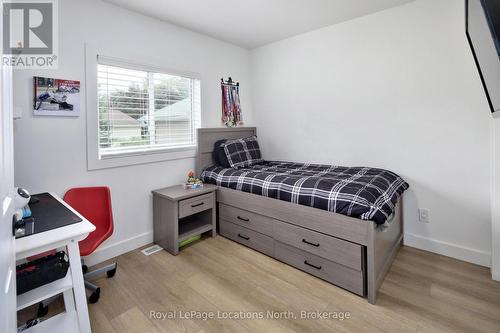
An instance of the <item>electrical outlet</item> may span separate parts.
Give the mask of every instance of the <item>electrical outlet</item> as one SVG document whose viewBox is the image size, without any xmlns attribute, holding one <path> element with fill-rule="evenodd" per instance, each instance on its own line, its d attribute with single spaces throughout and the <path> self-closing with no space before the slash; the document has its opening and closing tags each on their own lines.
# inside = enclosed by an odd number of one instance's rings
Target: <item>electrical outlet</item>
<svg viewBox="0 0 500 333">
<path fill-rule="evenodd" d="M 419 208 L 418 213 L 419 211 L 419 221 L 425 223 L 429 223 L 430 221 L 430 210 L 426 208 Z"/>
</svg>

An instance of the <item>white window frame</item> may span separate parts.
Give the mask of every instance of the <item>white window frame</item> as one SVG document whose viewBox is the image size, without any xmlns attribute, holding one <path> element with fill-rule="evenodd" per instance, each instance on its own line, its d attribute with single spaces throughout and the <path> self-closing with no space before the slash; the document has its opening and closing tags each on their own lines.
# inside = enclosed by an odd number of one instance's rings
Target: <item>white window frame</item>
<svg viewBox="0 0 500 333">
<path fill-rule="evenodd" d="M 193 158 L 196 156 L 196 145 L 171 148 L 163 148 L 144 150 L 139 150 L 113 155 L 99 156 L 99 132 L 97 78 L 97 72 L 98 64 L 101 64 L 145 71 L 163 73 L 196 79 L 201 81 L 199 74 L 190 72 L 182 72 L 151 65 L 147 65 L 132 61 L 104 55 L 100 54 L 94 46 L 86 44 L 85 49 L 86 78 L 85 82 L 86 102 L 87 142 L 87 169 L 92 170 L 118 167 L 180 159 Z M 201 113 L 199 119 L 201 122 Z"/>
</svg>

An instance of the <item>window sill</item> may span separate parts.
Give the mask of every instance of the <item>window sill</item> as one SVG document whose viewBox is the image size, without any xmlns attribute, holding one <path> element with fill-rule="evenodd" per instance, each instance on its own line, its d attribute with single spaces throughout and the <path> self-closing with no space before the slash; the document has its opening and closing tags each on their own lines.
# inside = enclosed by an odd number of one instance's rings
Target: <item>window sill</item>
<svg viewBox="0 0 500 333">
<path fill-rule="evenodd" d="M 176 147 L 172 147 L 168 148 L 168 147 L 144 149 L 134 149 L 119 151 L 105 153 L 100 155 L 100 159 L 103 160 L 110 159 L 127 157 L 132 156 L 141 156 L 154 154 L 158 154 L 178 152 L 185 151 L 196 150 L 196 145 L 185 145 L 187 146 Z"/>
<path fill-rule="evenodd" d="M 106 154 L 100 158 L 97 156 L 88 156 L 88 170 L 96 170 L 109 168 L 122 167 L 143 164 L 153 163 L 174 160 L 192 158 L 196 156 L 196 146 L 185 146 L 187 147 L 182 147 L 153 150 L 132 151 L 122 152 L 114 154 Z"/>
</svg>

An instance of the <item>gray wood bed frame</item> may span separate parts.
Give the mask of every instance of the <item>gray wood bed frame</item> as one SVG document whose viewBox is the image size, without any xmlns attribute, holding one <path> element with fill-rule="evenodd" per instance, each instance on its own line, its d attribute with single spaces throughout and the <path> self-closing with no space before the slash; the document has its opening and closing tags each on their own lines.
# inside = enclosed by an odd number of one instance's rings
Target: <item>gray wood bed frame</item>
<svg viewBox="0 0 500 333">
<path fill-rule="evenodd" d="M 221 234 L 246 245 L 360 295 L 367 296 L 369 303 L 375 304 L 378 290 L 397 253 L 403 239 L 402 202 L 401 197 L 391 220 L 379 227 L 373 222 L 350 217 L 343 215 L 231 189 L 219 187 L 217 193 L 217 202 L 219 206 L 219 226 Z M 256 135 L 256 127 L 243 127 L 239 128 L 198 128 L 198 147 L 196 159 L 197 176 L 205 168 L 215 164 L 212 158 L 213 145 L 217 140 L 240 138 Z M 248 229 L 241 227 L 242 222 L 232 217 L 242 211 L 256 220 L 256 227 Z M 300 257 L 304 251 L 311 251 L 311 257 L 324 264 L 317 267 Z M 310 236 L 323 242 L 320 250 L 319 244 L 311 244 L 302 237 Z M 293 239 L 301 239 L 304 244 L 300 243 L 295 247 L 282 243 Z M 260 242 L 250 242 L 248 236 L 242 237 L 241 230 L 245 230 Z M 351 282 L 356 280 L 359 276 L 363 284 L 354 286 Z M 308 244 L 318 247 L 305 248 Z M 323 254 L 333 255 L 333 259 Z M 322 271 L 313 270 L 323 268 Z"/>
</svg>

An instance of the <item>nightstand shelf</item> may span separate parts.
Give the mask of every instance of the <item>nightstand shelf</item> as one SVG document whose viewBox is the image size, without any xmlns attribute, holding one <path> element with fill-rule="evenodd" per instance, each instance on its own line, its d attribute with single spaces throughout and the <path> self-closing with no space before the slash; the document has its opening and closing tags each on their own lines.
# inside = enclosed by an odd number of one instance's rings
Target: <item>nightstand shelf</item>
<svg viewBox="0 0 500 333">
<path fill-rule="evenodd" d="M 205 183 L 202 189 L 183 189 L 182 186 L 176 186 L 153 191 L 153 211 L 154 233 L 154 242 L 161 246 L 173 255 L 177 255 L 179 251 L 179 243 L 192 237 L 206 233 L 216 236 L 216 194 L 217 186 Z"/>
<path fill-rule="evenodd" d="M 213 226 L 209 215 L 212 213 L 210 209 L 209 210 L 199 213 L 190 216 L 179 220 L 179 231 L 178 242 L 181 242 L 189 238 L 206 232 L 212 230 Z"/>
</svg>

